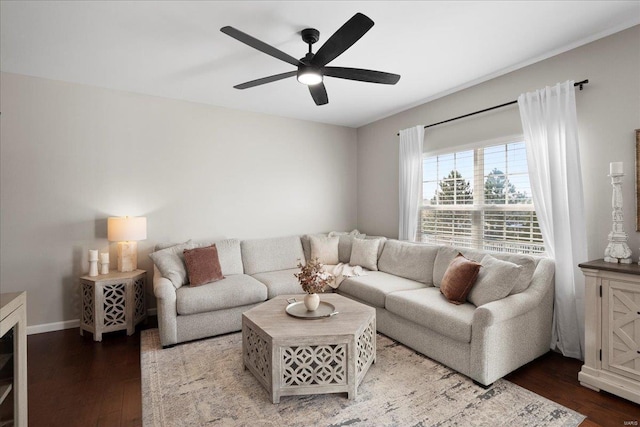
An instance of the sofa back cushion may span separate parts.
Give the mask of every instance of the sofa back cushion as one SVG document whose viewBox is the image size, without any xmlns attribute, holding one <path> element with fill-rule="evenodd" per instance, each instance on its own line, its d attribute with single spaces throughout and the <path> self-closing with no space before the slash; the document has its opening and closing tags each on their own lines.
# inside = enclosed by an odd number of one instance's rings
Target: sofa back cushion
<svg viewBox="0 0 640 427">
<path fill-rule="evenodd" d="M 219 262 L 222 270 L 222 275 L 228 275 L 243 274 L 243 264 L 239 239 L 225 239 L 221 240 L 197 242 L 199 247 L 205 247 L 215 244 L 217 249 Z"/>
<path fill-rule="evenodd" d="M 434 263 L 438 250 L 437 246 L 419 244 L 389 239 L 386 241 L 378 262 L 378 269 L 384 272 L 430 285 L 433 285 L 433 269 Z"/>
<path fill-rule="evenodd" d="M 306 234 L 301 236 L 300 235 L 300 239 L 303 250 L 304 258 L 305 262 L 311 259 L 311 244 L 310 240 L 311 236 L 310 234 Z M 314 235 L 321 236 L 327 236 L 327 234 L 318 233 Z"/>
<path fill-rule="evenodd" d="M 299 261 L 305 263 L 305 256 L 302 247 L 300 236 L 289 236 L 287 237 L 282 237 L 263 239 L 242 240 L 241 245 L 242 260 L 245 274 L 253 275 L 258 273 L 281 270 L 296 268 Z"/>
</svg>

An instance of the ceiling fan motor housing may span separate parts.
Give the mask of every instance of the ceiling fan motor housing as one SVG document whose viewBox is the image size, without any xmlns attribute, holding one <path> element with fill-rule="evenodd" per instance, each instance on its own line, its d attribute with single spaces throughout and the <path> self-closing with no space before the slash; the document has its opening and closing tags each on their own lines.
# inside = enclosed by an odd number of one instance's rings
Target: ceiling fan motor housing
<svg viewBox="0 0 640 427">
<path fill-rule="evenodd" d="M 302 40 L 306 43 L 308 44 L 312 44 L 316 43 L 319 39 L 319 31 L 316 29 L 310 28 L 306 28 L 301 31 Z"/>
</svg>

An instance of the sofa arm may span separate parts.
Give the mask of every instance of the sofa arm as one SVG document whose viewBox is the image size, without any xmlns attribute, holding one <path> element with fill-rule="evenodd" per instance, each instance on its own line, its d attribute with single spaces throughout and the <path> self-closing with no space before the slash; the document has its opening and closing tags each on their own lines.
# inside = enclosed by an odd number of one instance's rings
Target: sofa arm
<svg viewBox="0 0 640 427">
<path fill-rule="evenodd" d="M 473 325 L 483 327 L 490 326 L 522 315 L 538 307 L 542 302 L 548 292 L 553 292 L 554 288 L 554 278 L 555 266 L 552 260 L 541 259 L 534 273 L 530 286 L 523 292 L 506 297 L 506 298 L 488 303 L 479 307 L 475 311 L 473 321 Z"/>
<path fill-rule="evenodd" d="M 176 290 L 171 281 L 161 275 L 154 265 L 153 288 L 156 299 L 158 324 L 160 339 L 162 346 L 169 346 L 177 343 L 177 319 L 176 296 Z"/>
<path fill-rule="evenodd" d="M 554 279 L 555 265 L 553 261 L 548 259 L 541 259 L 536 268 L 530 285 L 525 291 L 481 306 L 476 309 L 473 317 L 470 365 L 470 377 L 484 385 L 488 385 L 512 371 L 550 350 L 554 295 Z"/>
<path fill-rule="evenodd" d="M 169 300 L 176 300 L 176 292 L 175 288 L 170 280 L 158 274 L 154 274 L 153 281 L 153 289 L 156 299 Z"/>
</svg>

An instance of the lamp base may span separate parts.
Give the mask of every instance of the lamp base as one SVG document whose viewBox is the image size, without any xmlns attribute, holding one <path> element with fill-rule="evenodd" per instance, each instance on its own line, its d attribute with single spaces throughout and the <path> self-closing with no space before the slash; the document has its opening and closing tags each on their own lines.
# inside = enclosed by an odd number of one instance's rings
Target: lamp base
<svg viewBox="0 0 640 427">
<path fill-rule="evenodd" d="M 117 255 L 117 262 L 118 272 L 129 272 L 133 271 L 137 269 L 137 241 L 125 241 L 123 242 L 118 242 Z"/>
</svg>

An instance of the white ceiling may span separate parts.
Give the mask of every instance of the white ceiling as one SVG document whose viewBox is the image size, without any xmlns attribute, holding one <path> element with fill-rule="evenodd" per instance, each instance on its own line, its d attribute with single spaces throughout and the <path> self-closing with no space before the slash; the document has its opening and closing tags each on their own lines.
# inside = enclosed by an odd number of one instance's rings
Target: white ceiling
<svg viewBox="0 0 640 427">
<path fill-rule="evenodd" d="M 284 2 L 258 1 L 175 1 L 100 2 L 94 1 L 43 2 L 7 1 L 0 2 L 0 67 L 2 71 L 301 119 L 357 127 L 640 23 L 640 1 L 422 1 L 306 1 Z M 396 86 L 381 85 L 329 78 L 324 79 L 330 101 L 328 105 L 316 106 L 305 87 L 292 78 L 245 90 L 233 89 L 234 84 L 293 70 L 293 66 L 257 51 L 220 32 L 221 27 L 229 25 L 260 39 L 295 57 L 303 57 L 307 49 L 298 33 L 305 27 L 317 28 L 321 34 L 314 51 L 357 11 L 369 16 L 376 24 L 366 35 L 329 65 L 372 69 L 400 74 L 402 78 Z"/>
</svg>

